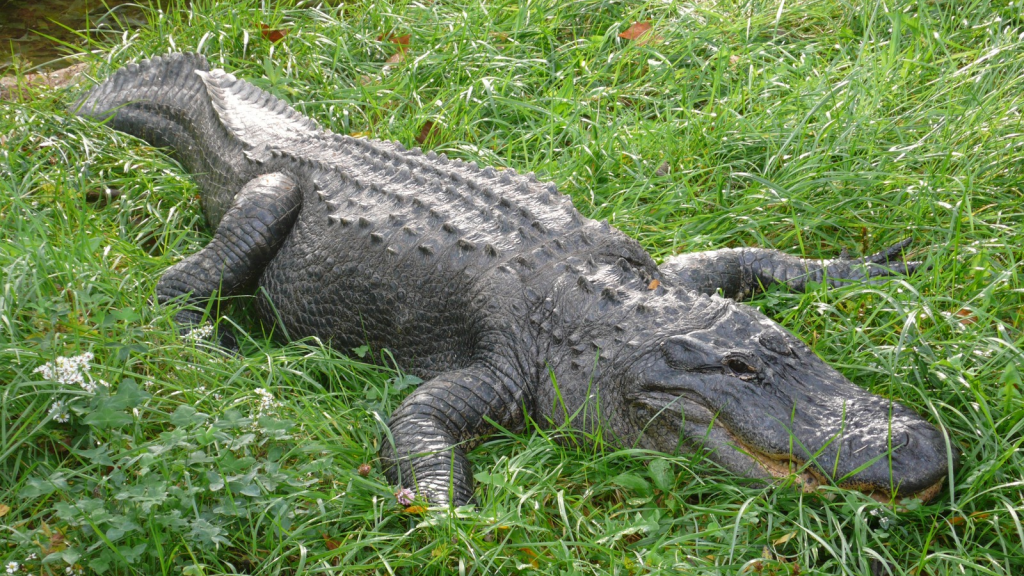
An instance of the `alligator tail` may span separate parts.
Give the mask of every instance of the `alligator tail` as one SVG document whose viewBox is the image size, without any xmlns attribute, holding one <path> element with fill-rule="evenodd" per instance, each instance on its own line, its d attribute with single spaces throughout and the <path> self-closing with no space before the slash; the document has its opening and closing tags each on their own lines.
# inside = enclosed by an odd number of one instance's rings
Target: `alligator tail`
<svg viewBox="0 0 1024 576">
<path fill-rule="evenodd" d="M 239 190 L 251 177 L 250 165 L 245 156 L 242 144 L 221 124 L 200 73 L 210 70 L 205 57 L 199 54 L 187 53 L 165 55 L 125 66 L 73 105 L 71 110 L 77 115 L 108 123 L 114 129 L 140 138 L 153 146 L 170 148 L 175 156 L 194 177 L 201 190 L 203 211 L 211 226 L 216 226 Z"/>
</svg>

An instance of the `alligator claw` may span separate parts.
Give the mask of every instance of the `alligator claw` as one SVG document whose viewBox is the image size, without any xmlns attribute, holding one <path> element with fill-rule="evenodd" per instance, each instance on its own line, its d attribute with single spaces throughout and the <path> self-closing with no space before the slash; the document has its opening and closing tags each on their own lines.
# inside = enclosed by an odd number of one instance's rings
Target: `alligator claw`
<svg viewBox="0 0 1024 576">
<path fill-rule="evenodd" d="M 861 261 L 868 263 L 874 263 L 878 264 L 895 262 L 899 263 L 903 261 L 902 256 L 905 251 L 913 242 L 913 238 L 907 238 L 902 240 L 894 245 L 879 252 L 861 259 Z"/>
<path fill-rule="evenodd" d="M 829 263 L 826 267 L 831 278 L 841 285 L 847 281 L 873 281 L 882 282 L 885 277 L 912 275 L 925 264 L 921 261 L 904 261 L 905 250 L 913 243 L 913 238 L 907 238 L 895 244 L 874 254 L 862 258 L 849 260 L 842 257 Z"/>
</svg>

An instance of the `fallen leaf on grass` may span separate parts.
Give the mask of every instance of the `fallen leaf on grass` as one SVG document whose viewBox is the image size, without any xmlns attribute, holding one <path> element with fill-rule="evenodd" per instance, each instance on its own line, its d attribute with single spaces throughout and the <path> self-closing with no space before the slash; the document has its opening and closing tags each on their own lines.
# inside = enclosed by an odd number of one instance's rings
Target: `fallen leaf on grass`
<svg viewBox="0 0 1024 576">
<path fill-rule="evenodd" d="M 422 145 L 432 140 L 435 134 L 435 125 L 433 121 L 427 120 L 424 123 L 419 134 L 415 138 L 416 142 Z"/>
<path fill-rule="evenodd" d="M 101 203 L 105 205 L 117 199 L 121 196 L 121 191 L 118 189 L 105 188 L 102 190 L 95 189 L 87 191 L 86 196 L 86 201 L 90 203 Z"/>
<path fill-rule="evenodd" d="M 974 315 L 973 312 L 967 309 L 960 309 L 954 314 L 959 317 L 959 323 L 965 326 L 969 326 L 977 323 L 977 316 Z"/>
<path fill-rule="evenodd" d="M 390 35 L 386 37 L 383 35 L 378 36 L 378 40 L 382 41 L 386 40 L 396 45 L 399 50 L 385 61 L 386 64 L 396 64 L 404 60 L 411 37 L 410 33 L 405 35 L 396 37 Z"/>
<path fill-rule="evenodd" d="M 275 43 L 282 39 L 288 34 L 288 30 L 276 29 L 272 29 L 268 26 L 262 23 L 260 25 L 261 30 L 260 33 L 263 38 L 273 43 Z"/>
<path fill-rule="evenodd" d="M 617 36 L 623 39 L 636 41 L 637 45 L 645 45 L 651 43 L 659 43 L 664 39 L 652 32 L 652 25 L 648 22 L 634 22 L 631 26 Z"/>
<path fill-rule="evenodd" d="M 788 533 L 773 541 L 774 546 L 778 546 L 784 544 L 797 535 L 797 531 L 793 531 Z"/>
<path fill-rule="evenodd" d="M 4 504 L 0 504 L 0 517 L 4 516 L 10 511 L 10 507 Z"/>
<path fill-rule="evenodd" d="M 619 34 L 619 37 L 628 40 L 636 40 L 652 29 L 652 25 L 648 22 L 634 22 L 627 30 Z"/>
</svg>

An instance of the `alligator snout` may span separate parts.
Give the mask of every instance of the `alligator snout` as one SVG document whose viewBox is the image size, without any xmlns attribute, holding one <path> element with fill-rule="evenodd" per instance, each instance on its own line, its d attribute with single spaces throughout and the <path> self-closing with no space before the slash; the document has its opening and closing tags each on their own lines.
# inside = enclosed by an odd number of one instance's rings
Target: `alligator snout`
<svg viewBox="0 0 1024 576">
<path fill-rule="evenodd" d="M 822 362 L 812 378 L 805 373 L 801 381 L 768 391 L 746 390 L 744 403 L 732 402 L 718 406 L 720 422 L 752 458 L 762 464 L 767 460 L 783 460 L 807 465 L 805 469 L 820 482 L 856 489 L 886 498 L 893 496 L 900 498 L 917 496 L 927 500 L 937 494 L 951 467 L 955 470 L 959 463 L 959 455 L 940 430 L 903 405 L 861 389 Z M 752 394 L 759 397 L 758 402 L 750 402 Z"/>
</svg>

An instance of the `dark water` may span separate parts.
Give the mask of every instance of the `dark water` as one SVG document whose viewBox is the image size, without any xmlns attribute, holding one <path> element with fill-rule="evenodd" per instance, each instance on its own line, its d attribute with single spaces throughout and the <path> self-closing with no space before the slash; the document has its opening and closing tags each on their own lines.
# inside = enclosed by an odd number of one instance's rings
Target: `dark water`
<svg viewBox="0 0 1024 576">
<path fill-rule="evenodd" d="M 131 2 L 126 0 L 12 0 L 0 0 L 0 76 L 13 64 L 24 70 L 37 66 L 43 69 L 55 69 L 69 65 L 62 60 L 68 53 L 81 51 L 86 44 L 83 38 L 68 30 L 91 30 L 90 34 L 94 37 L 107 33 L 119 33 L 126 27 L 131 28 L 145 22 L 143 9 L 138 5 L 150 5 L 147 0 Z M 61 42 L 72 44 L 71 48 L 62 46 Z"/>
</svg>

